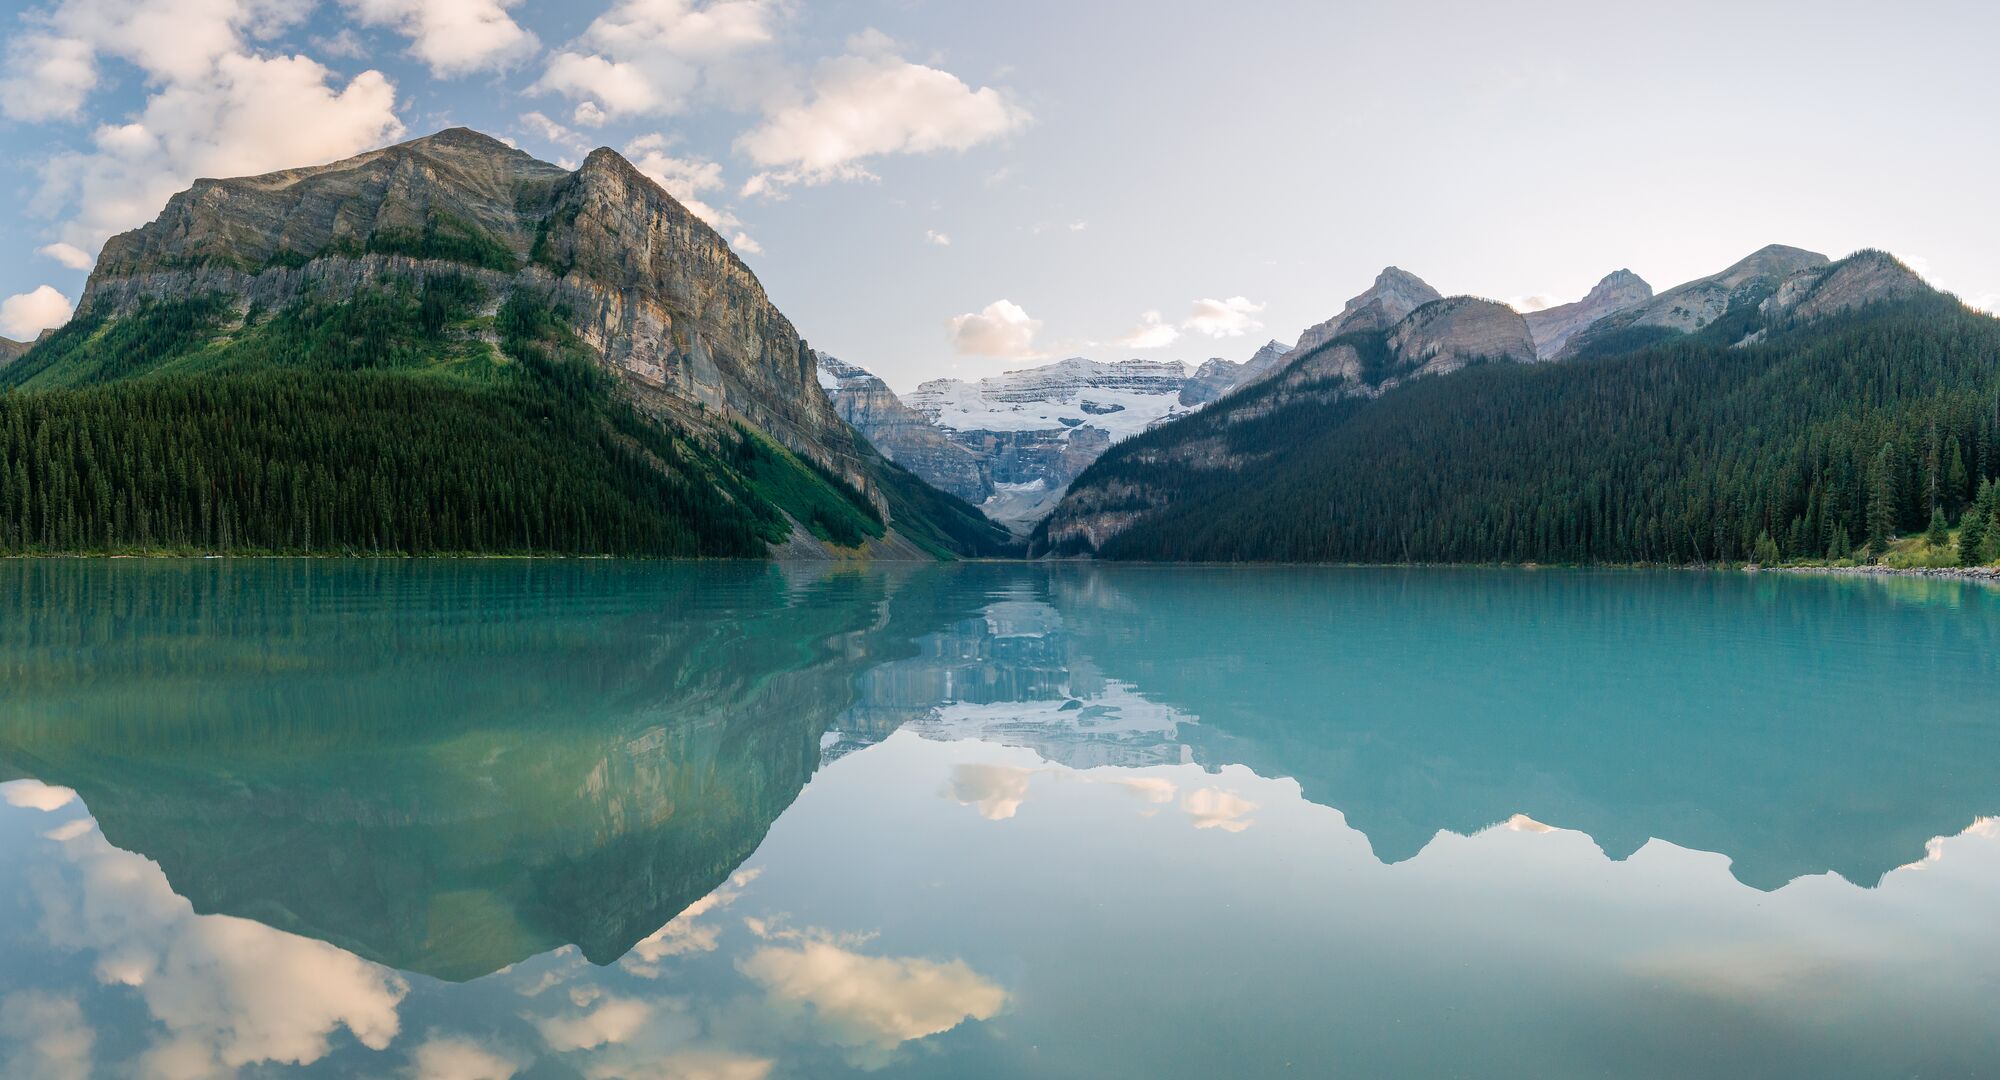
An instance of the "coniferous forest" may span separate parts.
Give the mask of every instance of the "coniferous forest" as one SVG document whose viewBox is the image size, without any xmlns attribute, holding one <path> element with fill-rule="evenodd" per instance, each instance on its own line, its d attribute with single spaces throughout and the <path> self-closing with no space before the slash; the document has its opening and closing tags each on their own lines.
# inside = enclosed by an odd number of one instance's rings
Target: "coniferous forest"
<svg viewBox="0 0 2000 1080">
<path fill-rule="evenodd" d="M 1212 561 L 1699 563 L 1845 558 L 1883 549 L 1899 534 L 1932 531 L 1942 543 L 1954 525 L 1969 563 L 2000 556 L 1990 479 L 2000 475 L 2000 322 L 1939 296 L 1853 310 L 1806 326 L 1774 328 L 1755 344 L 1734 348 L 1719 334 L 1694 334 L 1627 353 L 1553 364 L 1484 364 L 1368 397 L 1290 406 L 1233 424 L 1225 407 L 1138 436 L 1100 459 L 1075 485 L 1172 493 L 1171 502 L 1111 539 L 1099 553 L 1109 558 Z M 1211 438 L 1243 466 L 1217 470 L 1164 461 L 1161 448 Z"/>
<path fill-rule="evenodd" d="M 470 278 L 434 274 L 420 285 L 406 280 L 338 302 L 311 300 L 232 322 L 228 303 L 214 296 L 157 303 L 115 321 L 83 314 L 0 375 L 0 552 L 546 553 L 757 557 L 790 533 L 788 514 L 824 540 L 851 546 L 887 532 L 880 514 L 858 491 L 823 469 L 742 428 L 733 445 L 710 448 L 635 410 L 568 329 L 563 313 L 531 295 L 515 292 L 492 317 L 479 317 L 484 291 Z M 898 528 L 938 554 L 993 546 L 995 531 L 972 511 L 877 459 Z"/>
</svg>

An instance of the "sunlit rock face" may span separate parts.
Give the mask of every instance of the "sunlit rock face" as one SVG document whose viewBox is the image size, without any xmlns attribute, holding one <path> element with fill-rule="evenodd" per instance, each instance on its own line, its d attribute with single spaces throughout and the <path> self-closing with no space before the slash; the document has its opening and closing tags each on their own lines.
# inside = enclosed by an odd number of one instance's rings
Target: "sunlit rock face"
<svg viewBox="0 0 2000 1080">
<path fill-rule="evenodd" d="M 643 407 L 696 431 L 724 431 L 728 422 L 744 421 L 868 489 L 848 433 L 814 382 L 812 352 L 723 238 L 613 150 L 597 149 L 574 171 L 543 162 L 478 132 L 457 128 L 334 163 L 237 179 L 204 179 L 171 199 L 158 220 L 107 242 L 79 306 L 79 314 L 127 312 L 144 301 L 224 293 L 242 310 L 278 307 L 302 297 L 343 299 L 397 277 L 416 280 L 439 274 L 476 276 L 494 303 L 523 288 L 562 304 L 579 336 L 595 348 Z"/>
<path fill-rule="evenodd" d="M 1650 301 L 1654 295 L 1650 285 L 1630 270 L 1620 269 L 1602 279 L 1579 301 L 1526 313 L 1525 318 L 1534 342 L 1537 358 L 1551 359 L 1559 355 L 1574 335 L 1607 318 Z"/>
</svg>

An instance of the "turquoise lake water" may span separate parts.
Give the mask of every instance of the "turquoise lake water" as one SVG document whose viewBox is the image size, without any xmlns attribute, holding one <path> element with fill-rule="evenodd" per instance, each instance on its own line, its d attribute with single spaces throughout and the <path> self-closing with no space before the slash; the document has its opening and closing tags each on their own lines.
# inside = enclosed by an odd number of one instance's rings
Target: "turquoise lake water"
<svg viewBox="0 0 2000 1080">
<path fill-rule="evenodd" d="M 2000 590 L 1953 581 L 1605 571 L 1217 569 L 982 565 L 851 570 L 735 564 L 0 560 L 0 1076 L 491 1077 L 1577 1077 L 2000 1076 Z"/>
</svg>

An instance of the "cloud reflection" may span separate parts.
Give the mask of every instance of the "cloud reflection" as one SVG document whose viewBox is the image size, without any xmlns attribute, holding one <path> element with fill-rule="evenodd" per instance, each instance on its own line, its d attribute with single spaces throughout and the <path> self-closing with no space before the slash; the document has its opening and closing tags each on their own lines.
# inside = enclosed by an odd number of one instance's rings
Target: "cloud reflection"
<svg viewBox="0 0 2000 1080">
<path fill-rule="evenodd" d="M 1039 770 L 992 764 L 960 764 L 953 768 L 947 794 L 962 805 L 975 806 L 983 818 L 996 821 L 1013 818 L 1028 795 L 1030 778 Z"/>
<path fill-rule="evenodd" d="M 327 1055 L 331 1033 L 344 1026 L 362 1046 L 384 1050 L 399 1031 L 398 1007 L 408 988 L 398 975 L 333 946 L 231 916 L 197 915 L 153 862 L 111 846 L 95 829 L 60 838 L 57 847 L 76 874 L 39 877 L 34 888 L 42 909 L 41 931 L 54 948 L 96 953 L 95 975 L 103 985 L 134 987 L 166 1034 L 142 1059 L 142 1074 L 171 1078 L 218 1075 L 255 1063 L 310 1064 Z"/>
<path fill-rule="evenodd" d="M 892 1051 L 903 1043 L 948 1031 L 967 1020 L 987 1020 L 997 1014 L 1008 1000 L 1006 992 L 959 960 L 937 961 L 924 958 L 871 956 L 858 951 L 853 940 L 818 930 L 783 932 L 765 930 L 772 941 L 737 962 L 738 970 L 765 989 L 773 1004 L 808 1007 L 830 1040 L 849 1049 L 852 1063 L 866 1068 L 886 1064 Z"/>
<path fill-rule="evenodd" d="M 68 805 L 76 800 L 77 794 L 72 788 L 49 785 L 35 779 L 20 779 L 0 784 L 0 799 L 14 807 L 52 812 Z"/>
<path fill-rule="evenodd" d="M 85 1080 L 92 1075 L 92 1056 L 95 1038 L 75 997 L 28 989 L 0 996 L 0 1036 L 16 1048 L 4 1060 L 6 1077 L 37 1077 L 41 1080 Z"/>
</svg>

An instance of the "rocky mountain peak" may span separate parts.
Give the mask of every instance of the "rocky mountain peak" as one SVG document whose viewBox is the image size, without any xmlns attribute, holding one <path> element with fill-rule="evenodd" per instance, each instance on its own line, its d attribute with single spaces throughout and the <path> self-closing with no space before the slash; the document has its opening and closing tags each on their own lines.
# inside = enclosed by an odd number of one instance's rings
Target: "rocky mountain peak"
<svg viewBox="0 0 2000 1080">
<path fill-rule="evenodd" d="M 1580 301 L 1528 313 L 1524 317 L 1535 343 L 1535 354 L 1538 359 L 1553 359 L 1578 334 L 1609 317 L 1645 304 L 1653 298 L 1652 287 L 1630 269 L 1620 269 L 1604 277 Z"/>
<path fill-rule="evenodd" d="M 1401 366 L 1412 368 L 1412 376 L 1445 374 L 1477 361 L 1497 360 L 1528 361 L 1536 356 L 1535 343 L 1524 316 L 1502 303 L 1469 296 L 1459 296 L 1430 302 L 1412 312 L 1389 332 L 1388 345 Z"/>
<path fill-rule="evenodd" d="M 1831 265 L 1801 269 L 1786 278 L 1760 308 L 1767 315 L 1787 315 L 1795 319 L 1809 320 L 1878 301 L 1906 299 L 1935 294 L 1936 290 L 1889 252 L 1872 249 L 1861 251 Z"/>
<path fill-rule="evenodd" d="M 31 347 L 31 343 L 15 341 L 11 339 L 0 337 L 0 367 L 3 367 L 17 359 Z"/>
<path fill-rule="evenodd" d="M 1388 266 L 1378 274 L 1370 288 L 1348 300 L 1341 313 L 1330 320 L 1306 329 L 1288 352 L 1268 365 L 1266 373 L 1288 366 L 1290 362 L 1346 333 L 1361 331 L 1386 331 L 1423 304 L 1441 299 L 1442 295 L 1417 276 L 1394 266 Z"/>
</svg>

